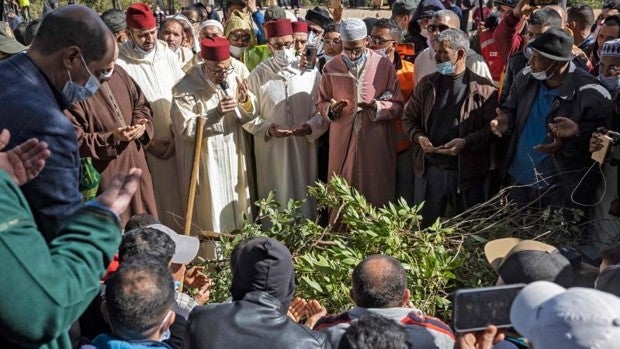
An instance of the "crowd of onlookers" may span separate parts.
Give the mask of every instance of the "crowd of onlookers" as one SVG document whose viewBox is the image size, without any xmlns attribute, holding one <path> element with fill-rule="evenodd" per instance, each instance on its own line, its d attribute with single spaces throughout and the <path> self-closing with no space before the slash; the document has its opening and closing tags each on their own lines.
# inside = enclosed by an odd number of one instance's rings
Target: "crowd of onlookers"
<svg viewBox="0 0 620 349">
<path fill-rule="evenodd" d="M 84 5 L 47 3 L 43 18 L 31 21 L 29 11 L 0 25 L 0 249 L 3 257 L 0 309 L 0 346 L 60 348 L 272 348 L 613 348 L 620 335 L 620 232 L 618 191 L 620 58 L 620 1 L 606 1 L 598 18 L 587 4 L 534 6 L 528 0 L 473 3 L 432 0 L 391 2 L 391 18 L 346 18 L 343 5 L 309 8 L 302 19 L 298 10 L 287 11 L 288 3 L 263 9 L 256 1 L 229 0 L 220 14 L 213 3 L 192 5 L 173 15 L 143 3 L 98 14 Z M 507 238 L 489 241 L 484 248 L 489 265 L 499 276 L 497 285 L 526 284 L 511 304 L 509 329 L 499 329 L 492 323 L 483 331 L 458 332 L 442 320 L 426 315 L 411 302 L 407 272 L 398 260 L 384 254 L 367 256 L 352 270 L 350 296 L 355 307 L 330 316 L 319 300 L 296 296 L 293 257 L 285 245 L 271 238 L 257 237 L 239 242 L 230 259 L 232 278 L 228 303 L 209 303 L 212 281 L 194 261 L 197 257 L 218 258 L 214 245 L 201 244 L 195 236 L 200 230 L 227 233 L 243 229 L 244 219 L 255 217 L 254 201 L 269 198 L 284 206 L 292 199 L 301 200 L 301 216 L 338 227 L 338 213 L 319 211 L 306 189 L 318 179 L 325 181 L 340 175 L 377 208 L 403 198 L 408 205 L 424 203 L 421 210 L 422 228 L 478 205 L 500 192 L 519 208 L 559 210 L 581 230 L 581 239 L 598 249 L 601 262 L 595 283 L 576 288 L 578 271 L 558 248 L 538 241 Z"/>
</svg>

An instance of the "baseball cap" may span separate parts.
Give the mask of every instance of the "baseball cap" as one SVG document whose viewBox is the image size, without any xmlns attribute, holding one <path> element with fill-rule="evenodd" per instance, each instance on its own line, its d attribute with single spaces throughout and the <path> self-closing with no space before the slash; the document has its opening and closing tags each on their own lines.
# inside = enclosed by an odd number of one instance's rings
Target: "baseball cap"
<svg viewBox="0 0 620 349">
<path fill-rule="evenodd" d="M 559 250 L 553 246 L 538 241 L 530 240 L 523 240 L 516 238 L 506 238 L 489 241 L 485 246 L 484 250 L 487 260 L 491 266 L 499 275 L 506 284 L 523 283 L 529 283 L 542 280 L 555 282 L 560 285 L 568 287 L 572 285 L 573 281 L 573 271 L 569 260 L 561 254 Z"/>
<path fill-rule="evenodd" d="M 413 10 L 416 8 L 416 2 L 413 0 L 398 0 L 393 3 L 391 8 L 392 12 L 391 18 L 393 18 L 398 15 L 401 15 L 408 14 Z"/>
<path fill-rule="evenodd" d="M 4 22 L 0 22 L 0 52 L 7 54 L 16 54 L 25 50 L 26 50 L 26 47 L 17 41 L 8 23 Z"/>
<path fill-rule="evenodd" d="M 174 241 L 176 246 L 174 255 L 173 256 L 171 262 L 177 264 L 186 264 L 191 262 L 197 255 L 200 243 L 197 237 L 181 235 L 177 233 L 170 228 L 162 224 L 153 224 L 146 227 L 155 229 L 166 234 Z"/>
<path fill-rule="evenodd" d="M 510 317 L 513 327 L 523 336 L 527 338 L 534 348 L 583 349 L 587 348 L 608 349 L 617 348 L 620 335 L 620 298 L 605 292 L 592 289 L 575 287 L 567 289 L 548 281 L 536 281 L 525 287 L 516 297 L 511 307 Z"/>
</svg>

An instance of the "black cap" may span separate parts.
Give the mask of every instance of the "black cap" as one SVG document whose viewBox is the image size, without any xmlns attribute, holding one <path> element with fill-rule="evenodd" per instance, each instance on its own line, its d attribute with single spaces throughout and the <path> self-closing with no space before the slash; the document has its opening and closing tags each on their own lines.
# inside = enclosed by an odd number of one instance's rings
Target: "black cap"
<svg viewBox="0 0 620 349">
<path fill-rule="evenodd" d="M 569 61 L 573 59 L 572 50 L 573 44 L 574 42 L 573 37 L 561 29 L 557 28 L 551 28 L 539 36 L 531 43 L 526 47 L 525 54 L 526 57 L 531 57 L 532 51 L 536 52 L 549 59 L 556 61 Z"/>
<path fill-rule="evenodd" d="M 328 10 L 324 8 L 318 6 L 313 9 L 307 11 L 305 18 L 306 21 L 310 21 L 315 23 L 319 25 L 324 29 L 325 29 L 327 25 L 333 23 Z"/>
<path fill-rule="evenodd" d="M 413 0 L 396 0 L 392 5 L 391 9 L 392 13 L 391 17 L 393 18 L 398 15 L 401 15 L 410 14 L 412 10 L 416 9 L 416 2 Z"/>
</svg>

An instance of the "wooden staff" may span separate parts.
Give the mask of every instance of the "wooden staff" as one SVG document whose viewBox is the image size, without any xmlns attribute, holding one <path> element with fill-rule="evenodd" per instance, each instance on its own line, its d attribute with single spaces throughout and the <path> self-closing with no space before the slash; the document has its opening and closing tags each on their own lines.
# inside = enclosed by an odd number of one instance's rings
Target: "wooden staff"
<svg viewBox="0 0 620 349">
<path fill-rule="evenodd" d="M 197 183 L 197 179 L 199 172 L 200 157 L 202 149 L 203 136 L 206 119 L 203 115 L 198 118 L 197 132 L 195 140 L 194 156 L 193 161 L 190 183 L 189 188 L 187 209 L 185 217 L 184 235 L 189 235 L 191 230 L 196 190 Z"/>
</svg>

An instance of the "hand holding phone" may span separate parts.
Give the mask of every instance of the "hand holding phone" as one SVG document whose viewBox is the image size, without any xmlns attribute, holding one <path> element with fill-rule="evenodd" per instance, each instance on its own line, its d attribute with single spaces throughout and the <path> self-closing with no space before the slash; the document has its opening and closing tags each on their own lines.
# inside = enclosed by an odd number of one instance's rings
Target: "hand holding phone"
<svg viewBox="0 0 620 349">
<path fill-rule="evenodd" d="M 456 291 L 454 301 L 453 315 L 454 329 L 458 332 L 472 332 L 485 330 L 490 323 L 498 328 L 507 328 L 512 327 L 510 319 L 510 309 L 513 302 L 518 293 L 527 285 L 523 284 L 515 284 L 511 285 L 490 287 L 467 289 L 463 289 Z"/>
</svg>

